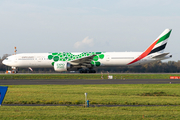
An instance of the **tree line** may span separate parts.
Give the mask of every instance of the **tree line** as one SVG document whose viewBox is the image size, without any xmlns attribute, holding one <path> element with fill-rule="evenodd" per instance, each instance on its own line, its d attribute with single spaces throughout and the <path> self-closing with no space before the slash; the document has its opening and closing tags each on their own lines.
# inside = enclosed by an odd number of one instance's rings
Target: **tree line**
<svg viewBox="0 0 180 120">
<path fill-rule="evenodd" d="M 167 62 L 157 61 L 155 62 L 142 65 L 135 66 L 131 67 L 130 66 L 118 67 L 95 67 L 94 69 L 99 73 L 104 72 L 102 73 L 106 73 L 107 71 L 111 73 L 179 73 L 180 71 L 180 61 L 169 61 Z M 36 68 L 34 69 L 33 69 L 33 73 L 58 73 L 54 71 L 54 68 Z M 1 58 L 0 59 L 0 72 L 3 73 L 7 70 L 10 70 L 11 68 L 6 66 L 2 64 L 2 61 L 8 56 L 10 55 L 6 54 Z M 21 73 L 25 73 L 32 72 L 27 68 L 18 68 L 18 71 Z"/>
</svg>

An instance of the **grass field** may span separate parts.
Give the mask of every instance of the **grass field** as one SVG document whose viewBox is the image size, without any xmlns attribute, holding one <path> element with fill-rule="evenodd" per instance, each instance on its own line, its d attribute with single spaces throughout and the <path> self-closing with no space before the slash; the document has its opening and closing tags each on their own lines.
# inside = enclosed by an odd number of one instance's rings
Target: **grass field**
<svg viewBox="0 0 180 120">
<path fill-rule="evenodd" d="M 180 89 L 179 84 L 120 84 L 116 85 L 8 85 L 8 91 L 4 100 L 2 104 L 68 104 L 82 104 L 82 106 L 0 106 L 0 119 L 24 119 L 28 120 L 43 119 L 43 120 L 50 119 L 61 119 L 66 120 L 70 119 L 87 120 L 112 119 L 137 120 L 145 119 L 152 120 L 161 119 L 165 120 L 174 119 L 180 119 Z M 88 93 L 88 99 L 90 100 L 90 104 L 97 105 L 97 104 L 110 105 L 178 105 L 176 106 L 138 106 L 134 107 L 130 106 L 123 107 L 93 107 L 85 108 L 83 107 L 84 101 L 84 92 Z"/>
<path fill-rule="evenodd" d="M 12 120 L 16 119 L 31 120 L 38 120 L 36 119 L 43 120 L 52 120 L 56 119 L 65 120 L 71 119 L 76 120 L 97 120 L 101 119 L 106 120 L 118 120 L 116 119 L 125 120 L 145 120 L 143 119 L 150 120 L 157 120 L 161 119 L 166 120 L 179 120 L 180 118 L 180 106 L 158 106 L 144 107 L 146 106 L 140 107 L 88 107 L 90 108 L 79 107 L 69 106 L 71 107 L 63 106 L 1 106 L 0 109 L 0 119 L 6 120 L 4 119 Z"/>
<path fill-rule="evenodd" d="M 11 85 L 9 86 L 8 91 L 5 98 L 3 102 L 5 104 L 84 104 L 84 93 L 88 93 L 88 99 L 90 100 L 90 104 L 116 105 L 180 105 L 180 89 L 179 84 L 119 84 L 115 85 L 111 84 L 113 85 Z"/>
<path fill-rule="evenodd" d="M 0 74 L 0 79 L 101 79 L 101 74 Z M 111 74 L 109 75 L 113 75 L 114 79 L 124 79 L 122 78 L 129 79 L 169 79 L 171 75 L 172 76 L 180 76 L 180 74 Z M 107 79 L 108 74 L 105 74 L 103 75 L 104 79 Z"/>
</svg>

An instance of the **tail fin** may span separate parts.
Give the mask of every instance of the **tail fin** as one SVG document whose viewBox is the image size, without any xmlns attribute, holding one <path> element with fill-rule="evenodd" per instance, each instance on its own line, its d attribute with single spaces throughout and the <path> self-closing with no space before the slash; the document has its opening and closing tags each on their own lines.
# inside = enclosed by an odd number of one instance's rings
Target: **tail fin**
<svg viewBox="0 0 180 120">
<path fill-rule="evenodd" d="M 128 65 L 136 62 L 151 54 L 156 53 L 163 53 L 164 49 L 165 49 L 168 39 L 172 30 L 173 29 L 165 29 L 161 34 L 148 48 L 149 49 L 145 49 L 147 50 L 143 52 L 139 57 L 132 61 L 133 62 L 128 63 Z"/>
<path fill-rule="evenodd" d="M 165 29 L 162 33 L 153 43 L 150 47 L 152 46 L 152 48 L 150 52 L 147 54 L 149 55 L 153 53 L 160 52 L 158 53 L 163 53 L 167 43 L 169 37 L 172 30 L 173 29 Z"/>
</svg>

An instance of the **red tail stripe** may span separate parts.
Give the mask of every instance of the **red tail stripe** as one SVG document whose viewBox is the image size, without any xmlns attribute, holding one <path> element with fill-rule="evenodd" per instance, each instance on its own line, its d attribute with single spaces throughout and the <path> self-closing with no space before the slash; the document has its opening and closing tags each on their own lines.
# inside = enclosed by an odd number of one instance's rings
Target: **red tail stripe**
<svg viewBox="0 0 180 120">
<path fill-rule="evenodd" d="M 160 39 L 157 39 L 150 47 L 137 58 L 131 62 L 126 65 L 129 65 L 138 61 L 142 59 L 148 55 L 151 51 L 158 41 Z"/>
</svg>

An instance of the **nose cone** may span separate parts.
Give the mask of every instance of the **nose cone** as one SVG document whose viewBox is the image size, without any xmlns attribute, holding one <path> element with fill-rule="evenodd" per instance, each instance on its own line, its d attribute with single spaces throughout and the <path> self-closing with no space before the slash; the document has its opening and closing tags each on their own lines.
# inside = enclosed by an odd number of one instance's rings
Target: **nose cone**
<svg viewBox="0 0 180 120">
<path fill-rule="evenodd" d="M 5 66 L 6 64 L 6 60 L 3 60 L 2 62 Z"/>
<path fill-rule="evenodd" d="M 9 64 L 8 59 L 7 61 L 6 59 L 2 61 L 2 65 L 3 64 L 7 66 L 9 66 Z"/>
</svg>

